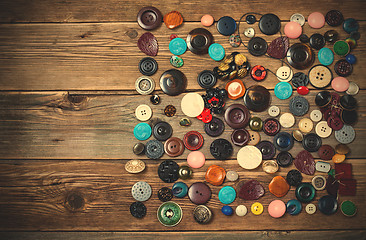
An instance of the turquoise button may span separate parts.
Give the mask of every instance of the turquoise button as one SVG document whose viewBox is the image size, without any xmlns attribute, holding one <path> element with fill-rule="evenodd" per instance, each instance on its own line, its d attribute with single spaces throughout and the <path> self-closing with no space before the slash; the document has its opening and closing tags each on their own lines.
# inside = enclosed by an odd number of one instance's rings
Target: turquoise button
<svg viewBox="0 0 366 240">
<path fill-rule="evenodd" d="M 136 125 L 133 132 L 135 137 L 139 140 L 144 141 L 142 140 L 147 140 L 151 135 L 152 134 L 152 130 L 149 124 L 145 123 L 140 123 Z"/>
<path fill-rule="evenodd" d="M 320 49 L 318 53 L 318 58 L 320 63 L 326 66 L 327 66 L 333 63 L 334 57 L 334 55 L 331 49 L 327 48 L 323 47 L 325 48 Z"/>
<path fill-rule="evenodd" d="M 287 82 L 278 82 L 275 87 L 274 92 L 277 98 L 278 98 L 282 100 L 287 99 L 292 95 L 292 89 L 293 91 L 291 84 Z"/>
<path fill-rule="evenodd" d="M 214 44 L 211 44 L 208 50 L 209 55 L 213 60 L 218 61 L 222 60 L 224 58 L 225 54 L 225 50 L 222 45 L 221 45 L 217 43 L 212 43 Z"/>
<path fill-rule="evenodd" d="M 188 192 L 188 187 L 185 183 L 181 182 L 178 182 L 174 184 L 172 188 L 173 195 L 179 198 L 182 198 L 186 196 Z"/>
<path fill-rule="evenodd" d="M 301 204 L 298 200 L 294 199 L 290 200 L 289 200 L 286 205 L 286 211 L 291 215 L 296 215 L 300 213 L 302 209 L 302 205 Z"/>
<path fill-rule="evenodd" d="M 169 44 L 169 49 L 172 54 L 177 55 L 181 55 L 185 53 L 187 49 L 187 45 L 185 41 L 181 38 L 175 38 L 171 40 Z"/>
<path fill-rule="evenodd" d="M 236 196 L 236 192 L 234 188 L 230 186 L 225 186 L 220 190 L 218 195 L 219 197 L 220 202 L 224 204 L 230 204 L 235 200 Z"/>
</svg>

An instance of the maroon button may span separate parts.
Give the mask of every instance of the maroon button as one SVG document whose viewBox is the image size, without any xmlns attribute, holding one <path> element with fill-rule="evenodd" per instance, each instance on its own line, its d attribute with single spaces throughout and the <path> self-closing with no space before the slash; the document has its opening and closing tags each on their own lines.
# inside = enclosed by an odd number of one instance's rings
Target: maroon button
<svg viewBox="0 0 366 240">
<path fill-rule="evenodd" d="M 178 138 L 174 137 L 170 137 L 172 138 L 167 139 L 164 145 L 164 149 L 166 154 L 171 157 L 174 157 L 179 156 L 183 153 L 184 149 L 184 145 L 182 140 Z"/>
<path fill-rule="evenodd" d="M 224 119 L 227 124 L 231 127 L 235 129 L 241 129 L 245 128 L 248 124 L 250 118 L 250 114 L 249 111 L 244 105 L 240 104 L 232 104 L 226 109 Z"/>
<path fill-rule="evenodd" d="M 332 92 L 331 95 L 331 105 L 338 105 L 340 102 L 340 95 L 334 92 Z"/>
<path fill-rule="evenodd" d="M 323 145 L 319 148 L 318 153 L 319 157 L 323 160 L 331 160 L 335 153 L 335 150 L 329 145 Z"/>
<path fill-rule="evenodd" d="M 249 142 L 250 136 L 249 132 L 245 129 L 237 129 L 233 131 L 231 136 L 231 140 L 233 143 L 234 144 L 238 146 L 243 146 L 247 144 Z"/>
<path fill-rule="evenodd" d="M 337 61 L 334 66 L 335 72 L 340 76 L 345 77 L 349 76 L 352 72 L 353 71 L 353 67 L 352 64 L 351 64 L 344 59 L 340 59 L 342 60 Z"/>
<path fill-rule="evenodd" d="M 138 41 L 137 45 L 140 50 L 146 54 L 150 56 L 156 56 L 158 52 L 158 44 L 157 40 L 153 34 L 149 32 L 145 32 L 147 33 L 142 34 Z"/>
<path fill-rule="evenodd" d="M 314 159 L 311 154 L 311 153 L 305 150 L 303 150 L 297 155 L 295 159 L 294 164 L 299 171 L 305 174 L 309 175 L 313 175 L 315 172 L 315 163 Z"/>
<path fill-rule="evenodd" d="M 237 185 L 236 189 L 238 193 L 238 197 L 243 199 L 246 200 L 256 200 L 263 196 L 265 192 L 264 187 L 256 180 L 249 180 L 251 181 L 243 182 L 245 181 L 240 181 Z"/>
<path fill-rule="evenodd" d="M 301 86 L 297 88 L 297 92 L 301 95 L 307 95 L 309 93 L 309 89 L 305 86 Z"/>
<path fill-rule="evenodd" d="M 340 118 L 341 117 L 336 116 L 334 117 L 330 117 L 327 119 L 327 123 L 329 127 L 330 127 L 335 131 L 336 131 L 340 130 L 343 126 L 344 124 Z"/>
<path fill-rule="evenodd" d="M 137 21 L 140 27 L 146 30 L 151 30 L 155 29 L 161 25 L 162 23 L 162 15 L 160 11 L 156 8 L 151 6 L 147 7 L 145 7 L 140 10 L 137 16 Z"/>
<path fill-rule="evenodd" d="M 188 191 L 188 196 L 192 203 L 197 204 L 197 205 L 204 204 L 210 200 L 211 196 L 211 191 L 210 187 L 206 184 L 202 182 L 196 182 L 191 185 Z"/>
<path fill-rule="evenodd" d="M 273 136 L 277 134 L 280 130 L 280 124 L 278 120 L 273 118 L 267 118 L 263 123 L 263 132 L 268 135 L 271 136 Z"/>
<path fill-rule="evenodd" d="M 193 151 L 200 149 L 202 147 L 203 143 L 204 142 L 203 137 L 199 132 L 195 131 L 190 131 L 186 133 L 183 140 L 185 147 L 190 150 Z"/>
<path fill-rule="evenodd" d="M 331 112 L 332 112 L 330 108 L 325 108 L 327 109 L 323 108 L 324 109 L 323 116 L 326 121 L 330 118 L 331 114 Z"/>
</svg>

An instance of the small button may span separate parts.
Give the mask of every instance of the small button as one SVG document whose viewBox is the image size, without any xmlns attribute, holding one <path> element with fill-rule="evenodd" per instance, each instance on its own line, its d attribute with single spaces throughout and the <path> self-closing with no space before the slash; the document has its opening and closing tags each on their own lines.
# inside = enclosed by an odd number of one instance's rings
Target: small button
<svg viewBox="0 0 366 240">
<path fill-rule="evenodd" d="M 359 24 L 356 19 L 351 18 L 347 18 L 349 19 L 345 19 L 345 21 L 343 23 L 343 29 L 348 33 L 355 32 L 353 31 L 358 31 L 359 29 Z"/>
<path fill-rule="evenodd" d="M 256 21 L 256 17 L 254 15 L 250 14 L 246 16 L 246 22 L 249 24 L 254 24 Z"/>
<path fill-rule="evenodd" d="M 235 213 L 236 211 L 236 215 L 241 216 L 241 217 L 246 215 L 247 213 L 247 207 L 244 205 L 238 205 L 236 208 Z"/>
<path fill-rule="evenodd" d="M 334 214 L 337 210 L 338 206 L 337 200 L 332 196 L 328 195 L 321 197 L 318 202 L 318 206 L 320 211 L 326 215 L 330 215 Z"/>
<path fill-rule="evenodd" d="M 231 34 L 229 38 L 229 42 L 231 46 L 236 48 L 240 46 L 241 44 L 241 39 L 239 34 Z"/>
<path fill-rule="evenodd" d="M 185 53 L 187 49 L 187 45 L 185 41 L 181 38 L 175 38 L 171 40 L 169 44 L 169 48 L 170 52 L 174 55 L 181 55 Z"/>
<path fill-rule="evenodd" d="M 131 192 L 132 196 L 135 200 L 140 202 L 147 201 L 151 196 L 152 192 L 151 187 L 147 182 L 141 181 L 140 182 L 136 182 L 132 187 Z"/>
<path fill-rule="evenodd" d="M 309 175 L 313 175 L 315 172 L 315 162 L 313 157 L 310 152 L 306 151 L 308 150 L 304 150 L 300 152 L 299 152 L 296 157 L 294 161 L 294 164 L 298 170 L 305 174 Z"/>
<path fill-rule="evenodd" d="M 159 165 L 158 170 L 158 175 L 160 179 L 164 182 L 169 183 L 175 182 L 179 177 L 178 173 L 179 169 L 179 165 L 174 161 L 170 160 L 165 160 Z"/>
<path fill-rule="evenodd" d="M 217 29 L 219 33 L 225 36 L 228 36 L 234 33 L 236 29 L 236 25 L 237 25 L 235 21 L 232 17 L 226 16 L 224 16 L 219 19 L 217 23 Z"/>
<path fill-rule="evenodd" d="M 172 138 L 167 139 L 165 143 L 164 144 L 164 149 L 166 154 L 171 157 L 175 157 L 180 156 L 183 152 L 185 148 L 182 140 L 178 138 L 174 137 L 170 137 Z"/>
<path fill-rule="evenodd" d="M 346 42 L 342 40 L 338 40 L 340 41 L 335 42 L 333 46 L 333 49 L 335 53 L 336 54 L 340 56 L 344 56 L 348 54 L 350 50 L 349 44 Z"/>
<path fill-rule="evenodd" d="M 274 94 L 275 92 L 276 97 L 282 100 L 288 99 L 292 94 L 292 89 L 293 91 L 291 84 L 287 82 L 280 82 L 278 83 L 277 83 L 274 89 Z"/>
<path fill-rule="evenodd" d="M 346 92 L 348 94 L 354 96 L 352 95 L 357 95 L 359 91 L 359 86 L 354 82 L 349 82 L 349 86 Z"/>
<path fill-rule="evenodd" d="M 328 173 L 330 171 L 331 167 L 331 165 L 330 164 L 326 162 L 318 161 L 315 165 L 316 170 L 320 172 Z"/>
<path fill-rule="evenodd" d="M 305 34 L 301 34 L 299 38 L 300 42 L 303 43 L 308 43 L 309 41 L 309 37 Z"/>
<path fill-rule="evenodd" d="M 217 43 L 214 43 L 210 45 L 208 51 L 209 55 L 213 60 L 217 61 L 221 61 L 225 56 L 225 50 L 223 46 L 221 44 Z"/>
<path fill-rule="evenodd" d="M 305 18 L 302 14 L 298 13 L 293 14 L 290 18 L 290 21 L 295 22 L 296 22 L 302 26 L 305 24 Z"/>
<path fill-rule="evenodd" d="M 150 102 L 154 105 L 156 105 L 160 103 L 160 96 L 156 94 L 154 96 L 153 94 L 150 98 Z"/>
<path fill-rule="evenodd" d="M 142 160 L 134 159 L 129 161 L 125 164 L 125 170 L 129 173 L 138 173 L 142 172 L 145 168 L 145 164 Z"/>
<path fill-rule="evenodd" d="M 262 154 L 258 148 L 254 146 L 245 146 L 240 149 L 237 154 L 237 160 L 239 165 L 243 168 L 249 170 L 257 168 L 262 162 Z"/>
<path fill-rule="evenodd" d="M 164 109 L 164 114 L 168 117 L 172 117 L 174 116 L 176 112 L 176 108 L 172 105 L 167 105 Z"/>
<path fill-rule="evenodd" d="M 245 129 L 236 129 L 232 132 L 231 137 L 231 139 L 232 143 L 238 146 L 243 146 L 247 144 L 250 138 L 249 132 Z"/>
<path fill-rule="evenodd" d="M 312 12 L 308 17 L 308 22 L 309 26 L 313 28 L 318 29 L 323 27 L 325 23 L 325 18 L 323 14 L 319 12 Z"/>
<path fill-rule="evenodd" d="M 357 207 L 356 206 L 352 201 L 346 200 L 341 203 L 341 210 L 342 214 L 348 217 L 352 217 L 356 215 L 357 211 Z"/>
<path fill-rule="evenodd" d="M 148 158 L 153 159 L 159 159 L 164 153 L 164 146 L 160 141 L 156 140 L 151 140 L 146 143 L 146 149 L 145 153 Z"/>
<path fill-rule="evenodd" d="M 234 79 L 226 84 L 225 88 L 228 93 L 228 98 L 235 100 L 241 97 L 243 97 L 246 90 L 246 89 L 242 81 L 238 79 Z"/>
<path fill-rule="evenodd" d="M 250 114 L 248 110 L 244 105 L 240 104 L 232 104 L 226 109 L 224 117 L 225 122 L 231 127 L 235 129 L 245 128 L 248 124 L 249 122 Z"/>
<path fill-rule="evenodd" d="M 325 37 L 322 35 L 318 33 L 316 33 L 312 35 L 311 36 L 309 40 L 310 46 L 313 48 L 317 50 L 319 50 L 325 46 L 326 40 L 325 42 Z"/>
<path fill-rule="evenodd" d="M 248 49 L 250 54 L 254 56 L 260 56 L 264 55 L 267 51 L 268 45 L 266 41 L 263 38 L 259 37 L 252 37 L 248 43 Z"/>
<path fill-rule="evenodd" d="M 293 75 L 293 71 L 287 66 L 283 66 L 279 68 L 278 69 L 276 73 L 277 79 L 282 82 L 288 82 L 292 79 Z"/>
<path fill-rule="evenodd" d="M 232 154 L 233 152 L 233 148 L 231 144 L 228 140 L 221 138 L 220 138 L 213 141 L 210 146 L 210 152 L 212 156 L 219 160 L 225 160 L 229 158 Z"/>
<path fill-rule="evenodd" d="M 226 173 L 225 169 L 217 165 L 211 165 L 207 170 L 205 176 L 205 180 L 209 183 L 213 185 L 218 186 L 222 185 L 226 175 Z"/>
<path fill-rule="evenodd" d="M 342 128 L 342 129 L 335 131 L 335 137 L 337 141 L 343 144 L 348 144 L 352 142 L 355 138 L 355 131 L 353 127 L 348 125 L 344 125 Z"/>
<path fill-rule="evenodd" d="M 251 210 L 254 215 L 259 215 L 263 213 L 263 209 L 264 209 L 262 204 L 258 202 L 256 202 L 251 205 Z"/>
<path fill-rule="evenodd" d="M 194 220 L 200 224 L 205 224 L 209 223 L 212 217 L 212 213 L 210 209 L 207 206 L 203 205 L 199 205 L 195 207 L 193 211 Z"/>
<path fill-rule="evenodd" d="M 255 36 L 255 32 L 254 28 L 250 27 L 248 29 L 247 27 L 244 31 L 244 35 L 249 38 L 253 38 Z"/>
<path fill-rule="evenodd" d="M 316 176 L 312 179 L 312 184 L 314 188 L 318 191 L 324 190 L 326 186 L 326 180 L 324 176 L 318 175 Z"/>
<path fill-rule="evenodd" d="M 351 54 L 347 54 L 346 57 L 346 61 L 349 63 L 353 65 L 354 64 L 357 62 L 357 59 L 355 55 Z"/>
<path fill-rule="evenodd" d="M 167 187 L 163 187 L 160 189 L 159 190 L 157 194 L 160 201 L 165 202 L 169 201 L 173 198 L 173 194 L 172 190 Z"/>
<path fill-rule="evenodd" d="M 224 186 L 224 187 L 220 189 L 218 196 L 221 203 L 226 204 L 230 204 L 235 200 L 236 196 L 236 192 L 234 188 L 230 186 Z"/>
<path fill-rule="evenodd" d="M 171 65 L 177 68 L 179 68 L 183 66 L 184 64 L 184 62 L 182 58 L 174 55 L 172 57 L 171 55 L 170 61 Z"/>
<path fill-rule="evenodd" d="M 290 188 L 290 187 L 286 180 L 281 176 L 275 176 L 271 181 L 269 184 L 269 191 L 274 195 L 277 197 L 281 197 L 285 196 L 288 192 Z"/>
<path fill-rule="evenodd" d="M 224 122 L 220 119 L 215 117 L 213 117 L 211 121 L 209 123 L 205 123 L 204 125 L 204 129 L 206 133 L 207 134 L 212 137 L 216 137 L 221 135 L 223 132 L 225 128 Z"/>
<path fill-rule="evenodd" d="M 144 76 L 142 76 L 137 79 L 135 83 L 135 88 L 138 93 L 143 95 L 147 95 L 154 91 L 155 87 L 155 82 L 152 78 Z"/>
<path fill-rule="evenodd" d="M 356 40 L 351 38 L 346 38 L 345 41 L 349 45 L 350 49 L 351 50 L 355 48 L 357 44 Z"/>
<path fill-rule="evenodd" d="M 233 214 L 233 210 L 231 206 L 225 205 L 221 208 L 221 212 L 225 215 L 227 216 L 231 216 Z"/>
<path fill-rule="evenodd" d="M 192 152 L 188 154 L 187 159 L 187 164 L 192 168 L 196 168 L 194 169 L 201 168 L 205 163 L 205 157 L 203 153 L 199 151 L 192 151 Z"/>
<path fill-rule="evenodd" d="M 261 138 L 259 133 L 255 131 L 249 130 L 248 130 L 250 138 L 247 144 L 250 145 L 255 146 L 253 145 L 257 145 L 260 142 Z"/>
<path fill-rule="evenodd" d="M 279 121 L 281 126 L 285 128 L 291 128 L 295 123 L 295 116 L 294 118 L 293 114 L 289 113 L 284 113 L 280 116 Z"/>
<path fill-rule="evenodd" d="M 137 43 L 138 48 L 144 53 L 149 56 L 156 56 L 158 53 L 159 47 L 158 42 L 156 38 L 152 33 L 148 32 L 142 34 L 138 40 Z"/>
<path fill-rule="evenodd" d="M 155 124 L 153 128 L 153 134 L 156 139 L 160 141 L 164 141 L 171 137 L 173 131 L 171 126 L 169 123 L 165 122 L 159 122 Z"/>
<path fill-rule="evenodd" d="M 157 28 L 161 25 L 162 21 L 162 17 L 163 18 L 161 13 L 157 8 L 151 6 L 147 7 L 141 8 L 137 16 L 137 21 L 140 27 L 146 30 L 152 30 Z"/>
<path fill-rule="evenodd" d="M 297 93 L 301 95 L 307 95 L 309 93 L 309 89 L 305 86 L 301 86 L 297 88 Z"/>
<path fill-rule="evenodd" d="M 168 29 L 173 29 L 179 26 L 183 23 L 183 18 L 180 12 L 176 11 L 172 11 L 168 13 L 163 17 L 163 20 Z"/>
<path fill-rule="evenodd" d="M 204 142 L 203 136 L 198 132 L 196 131 L 188 131 L 184 136 L 183 140 L 184 144 L 188 150 L 195 151 L 201 148 Z"/>
<path fill-rule="evenodd" d="M 279 166 L 283 167 L 287 167 L 291 165 L 293 161 L 293 157 L 290 152 L 285 151 L 283 151 L 279 153 L 276 158 L 276 162 L 277 162 Z"/>
<path fill-rule="evenodd" d="M 214 19 L 211 15 L 205 14 L 207 15 L 203 15 L 201 18 L 201 23 L 203 26 L 208 27 L 212 25 L 213 25 L 214 21 Z"/>
<path fill-rule="evenodd" d="M 275 218 L 279 218 L 283 216 L 286 212 L 286 206 L 284 202 L 280 200 L 274 200 L 269 204 L 268 208 L 268 212 L 271 217 Z"/>
<path fill-rule="evenodd" d="M 296 116 L 301 116 L 305 115 L 308 111 L 309 107 L 309 102 L 304 97 L 298 96 L 296 96 L 292 98 L 289 103 L 289 108 L 291 113 Z"/>
<path fill-rule="evenodd" d="M 289 200 L 286 205 L 286 209 L 287 213 L 289 213 L 291 215 L 296 215 L 300 213 L 302 209 L 302 205 L 301 204 L 298 200 L 294 199 L 290 200 Z"/>
<path fill-rule="evenodd" d="M 161 75 L 160 80 L 160 86 L 163 92 L 170 96 L 174 96 L 178 95 L 182 93 L 186 90 L 187 84 L 187 79 L 185 75 L 180 71 L 176 69 L 171 69 L 166 71 Z"/>
<path fill-rule="evenodd" d="M 335 153 L 334 148 L 329 145 L 323 145 L 319 148 L 318 152 L 318 156 L 319 154 L 320 159 L 325 160 L 331 160 Z"/>
<path fill-rule="evenodd" d="M 275 105 L 271 106 L 268 110 L 268 114 L 272 117 L 277 117 L 280 113 L 280 108 L 277 106 L 273 106 Z"/>
<path fill-rule="evenodd" d="M 204 101 L 200 94 L 196 93 L 188 93 L 182 98 L 181 103 L 181 107 L 182 111 L 186 116 L 191 117 L 196 117 L 201 114 L 204 109 L 205 106 Z"/>
<path fill-rule="evenodd" d="M 319 122 L 322 118 L 322 114 L 320 110 L 314 109 L 316 110 L 313 110 L 310 114 L 310 119 L 315 122 Z"/>
<path fill-rule="evenodd" d="M 201 55 L 202 54 L 207 54 L 208 52 L 209 47 L 213 42 L 214 40 L 212 34 L 207 30 L 203 28 L 198 28 L 194 29 L 190 32 L 189 33 L 186 39 L 187 46 L 190 51 L 195 54 Z"/>
<path fill-rule="evenodd" d="M 137 139 L 143 141 L 148 139 L 151 135 L 152 131 L 150 125 L 146 123 L 138 123 L 134 128 L 134 135 L 136 138 Z"/>
<path fill-rule="evenodd" d="M 292 149 L 294 142 L 292 137 L 289 133 L 285 132 L 278 132 L 280 133 L 276 134 L 273 140 L 274 146 L 280 151 L 288 151 L 291 149 Z"/>
<path fill-rule="evenodd" d="M 343 14 L 340 11 L 336 10 L 331 10 L 326 14 L 325 19 L 328 25 L 334 27 L 338 26 L 342 24 L 344 20 Z"/>
<path fill-rule="evenodd" d="M 184 180 L 192 178 L 193 173 L 192 169 L 189 166 L 183 165 L 179 167 L 179 173 L 178 171 L 179 178 L 180 178 Z"/>
<path fill-rule="evenodd" d="M 330 136 L 332 132 L 332 128 L 328 126 L 327 122 L 326 121 L 322 121 L 320 122 L 316 125 L 316 126 L 315 130 L 316 134 L 322 138 L 326 138 Z"/>
<path fill-rule="evenodd" d="M 144 58 L 139 62 L 139 70 L 143 75 L 150 76 L 156 73 L 156 72 L 158 68 L 158 64 L 155 59 L 148 57 Z"/>
<path fill-rule="evenodd" d="M 267 88 L 264 87 L 260 85 L 255 85 L 248 88 L 244 96 L 244 103 L 246 107 L 250 110 L 254 112 L 261 112 L 265 110 L 269 107 L 271 98 L 270 94 Z"/>
<path fill-rule="evenodd" d="M 139 142 L 140 143 L 136 143 L 133 148 L 133 153 L 137 155 L 139 155 L 143 153 L 144 153 L 145 149 L 145 145 L 143 143 Z"/>
<path fill-rule="evenodd" d="M 238 173 L 235 171 L 231 171 L 233 170 L 226 172 L 226 180 L 233 182 L 237 180 L 239 177 Z"/>
<path fill-rule="evenodd" d="M 280 130 L 281 127 L 279 121 L 277 119 L 271 118 L 267 118 L 263 123 L 263 131 L 266 135 L 273 136 L 277 134 Z"/>
<path fill-rule="evenodd" d="M 199 205 L 200 204 L 204 204 L 210 200 L 211 196 L 211 191 L 210 187 L 206 184 L 202 182 L 196 182 L 191 185 L 188 191 L 188 196 L 192 203 Z"/>
<path fill-rule="evenodd" d="M 141 202 L 135 202 L 130 205 L 130 211 L 131 215 L 137 218 L 143 218 L 146 214 L 147 210 L 145 205 Z"/>
<path fill-rule="evenodd" d="M 263 34 L 268 35 L 273 35 L 277 33 L 280 30 L 281 26 L 281 22 L 277 15 L 271 14 L 264 14 L 260 19 L 258 24 L 259 28 Z"/>
<path fill-rule="evenodd" d="M 157 216 L 160 223 L 165 226 L 170 227 L 177 226 L 175 225 L 179 224 L 183 216 L 183 213 L 181 207 L 176 203 L 171 201 L 167 201 L 160 205 L 157 211 Z"/>
<path fill-rule="evenodd" d="M 258 117 L 251 117 L 249 122 L 249 126 L 251 130 L 255 131 L 259 131 L 262 130 L 263 124 L 262 120 Z"/>
<path fill-rule="evenodd" d="M 201 87 L 206 89 L 211 88 L 217 83 L 217 79 L 213 72 L 209 70 L 205 70 L 201 72 L 200 73 L 197 79 L 198 83 Z"/>
<path fill-rule="evenodd" d="M 293 130 L 292 135 L 295 140 L 299 142 L 301 142 L 303 139 L 303 135 L 301 131 L 297 129 L 295 130 Z"/>
<path fill-rule="evenodd" d="M 324 37 L 327 42 L 332 43 L 336 42 L 338 39 L 339 35 L 337 31 L 333 30 L 328 30 L 328 31 L 324 33 Z"/>
<path fill-rule="evenodd" d="M 184 198 L 187 195 L 188 191 L 188 186 L 183 182 L 177 182 L 173 185 L 172 190 L 172 194 L 176 197 L 180 198 Z"/>
<path fill-rule="evenodd" d="M 291 170 L 287 173 L 286 180 L 287 181 L 289 185 L 293 186 L 297 186 L 301 183 L 303 178 L 302 177 L 301 173 L 297 170 L 293 169 L 294 170 Z"/>
<path fill-rule="evenodd" d="M 263 162 L 262 167 L 263 171 L 269 174 L 272 174 L 278 171 L 279 167 L 276 161 L 272 160 L 267 160 Z"/>
<path fill-rule="evenodd" d="M 295 191 L 296 198 L 301 202 L 303 203 L 307 203 L 313 200 L 315 196 L 315 188 L 309 183 L 303 183 L 298 186 L 297 187 Z"/>
<path fill-rule="evenodd" d="M 287 54 L 287 60 L 290 65 L 295 68 L 300 70 L 305 69 L 309 67 L 314 63 L 315 57 L 314 53 L 311 47 L 306 44 L 302 43 L 295 43 L 288 49 Z"/>
<path fill-rule="evenodd" d="M 311 119 L 307 118 L 303 118 L 299 121 L 298 125 L 301 132 L 302 131 L 304 133 L 309 133 L 313 128 L 313 123 Z"/>
<path fill-rule="evenodd" d="M 331 49 L 323 47 L 323 48 L 320 49 L 318 53 L 318 59 L 320 63 L 326 66 L 330 65 L 332 64 L 334 59 L 334 55 Z"/>
<path fill-rule="evenodd" d="M 260 151 L 262 155 L 262 158 L 265 160 L 273 159 L 275 155 L 276 151 L 276 149 L 273 143 L 269 141 L 260 141 L 256 146 Z"/>
<path fill-rule="evenodd" d="M 150 107 L 147 105 L 144 104 L 140 105 L 136 108 L 135 113 L 136 118 L 140 121 L 146 121 L 150 119 L 152 115 L 152 111 Z"/>
<path fill-rule="evenodd" d="M 314 204 L 310 203 L 306 205 L 305 210 L 307 214 L 311 215 L 315 213 L 316 211 L 316 206 Z"/>
</svg>

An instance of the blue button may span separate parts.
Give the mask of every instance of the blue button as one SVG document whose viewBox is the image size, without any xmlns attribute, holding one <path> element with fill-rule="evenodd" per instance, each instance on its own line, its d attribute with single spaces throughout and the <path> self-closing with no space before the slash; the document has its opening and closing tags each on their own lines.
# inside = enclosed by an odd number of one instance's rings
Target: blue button
<svg viewBox="0 0 366 240">
<path fill-rule="evenodd" d="M 287 82 L 278 82 L 275 87 L 274 92 L 277 98 L 278 98 L 282 100 L 287 99 L 292 95 L 292 89 L 293 91 L 291 84 Z"/>
<path fill-rule="evenodd" d="M 230 216 L 233 214 L 233 210 L 232 207 L 226 205 L 224 206 L 223 206 L 221 210 L 223 214 L 228 215 L 226 216 Z"/>
<path fill-rule="evenodd" d="M 185 53 L 187 49 L 187 45 L 184 39 L 180 38 L 175 38 L 171 40 L 169 44 L 169 49 L 172 54 L 177 55 L 181 55 Z"/>
<path fill-rule="evenodd" d="M 234 33 L 236 29 L 237 24 L 233 18 L 228 16 L 224 16 L 219 19 L 217 23 L 217 29 L 219 33 L 223 35 L 228 36 Z"/>
<path fill-rule="evenodd" d="M 218 195 L 219 197 L 220 202 L 224 204 L 228 204 L 232 203 L 235 200 L 236 196 L 236 192 L 234 188 L 230 186 L 225 186 L 220 190 Z"/>
<path fill-rule="evenodd" d="M 327 66 L 333 63 L 334 57 L 334 55 L 331 49 L 327 48 L 324 47 L 319 50 L 318 55 L 319 62 L 324 65 Z"/>
<path fill-rule="evenodd" d="M 144 141 L 142 140 L 147 140 L 151 135 L 152 134 L 152 130 L 150 125 L 146 123 L 140 123 L 136 125 L 133 132 L 135 137 L 139 140 Z"/>
<path fill-rule="evenodd" d="M 279 132 L 278 134 L 274 136 L 273 141 L 273 143 L 276 149 L 277 149 L 280 151 L 289 151 L 293 146 L 294 142 L 293 138 L 289 133 L 285 132 Z"/>
<path fill-rule="evenodd" d="M 298 200 L 294 199 L 291 199 L 293 200 L 288 201 L 286 205 L 286 210 L 288 213 L 292 215 L 296 215 L 300 213 L 302 209 L 302 205 L 301 204 Z"/>
<path fill-rule="evenodd" d="M 186 196 L 188 192 L 188 187 L 185 183 L 181 182 L 178 182 L 174 184 L 172 188 L 173 195 L 179 198 L 182 198 Z"/>
<path fill-rule="evenodd" d="M 277 145 L 282 148 L 285 148 L 289 146 L 291 142 L 290 143 L 290 138 L 287 137 L 289 136 L 282 134 L 280 134 L 276 140 Z"/>
<path fill-rule="evenodd" d="M 344 21 L 343 26 L 344 31 L 345 31 L 350 34 L 352 32 L 358 31 L 359 27 L 359 23 L 357 22 L 358 21 L 352 18 L 349 18 Z"/>
<path fill-rule="evenodd" d="M 356 55 L 351 54 L 347 54 L 349 55 L 346 55 L 346 61 L 351 64 L 355 64 L 357 60 L 358 59 L 354 56 Z"/>
<path fill-rule="evenodd" d="M 208 50 L 209 55 L 213 60 L 218 61 L 222 60 L 224 58 L 225 54 L 225 50 L 222 45 L 221 45 L 217 43 L 212 43 L 214 44 L 211 44 Z"/>
</svg>

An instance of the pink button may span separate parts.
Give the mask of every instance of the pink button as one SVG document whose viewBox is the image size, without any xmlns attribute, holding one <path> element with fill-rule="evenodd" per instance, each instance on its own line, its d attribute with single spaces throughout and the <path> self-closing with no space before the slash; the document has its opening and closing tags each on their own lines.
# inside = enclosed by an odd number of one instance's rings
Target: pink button
<svg viewBox="0 0 366 240">
<path fill-rule="evenodd" d="M 203 153 L 199 151 L 192 151 L 192 152 L 188 154 L 187 158 L 187 162 L 190 167 L 194 168 L 198 168 L 202 167 L 205 163 L 205 157 Z"/>
<path fill-rule="evenodd" d="M 284 28 L 284 32 L 287 37 L 291 39 L 295 39 L 299 37 L 302 33 L 302 28 L 300 24 L 296 22 L 292 22 L 292 21 L 286 24 Z"/>
<path fill-rule="evenodd" d="M 342 77 L 337 77 L 333 79 L 331 85 L 334 90 L 338 92 L 342 92 L 346 91 L 349 87 L 349 82 L 346 78 Z"/>
<path fill-rule="evenodd" d="M 325 23 L 325 18 L 323 14 L 319 12 L 312 12 L 308 17 L 308 24 L 313 28 L 318 29 L 323 27 Z"/>
<path fill-rule="evenodd" d="M 271 216 L 275 218 L 279 218 L 283 216 L 285 214 L 286 210 L 286 206 L 284 202 L 280 200 L 274 200 L 269 204 L 268 209 L 268 211 Z"/>
<path fill-rule="evenodd" d="M 202 16 L 201 20 L 201 24 L 204 26 L 208 27 L 212 25 L 214 23 L 214 19 L 211 15 L 205 14 L 207 15 Z"/>
</svg>

